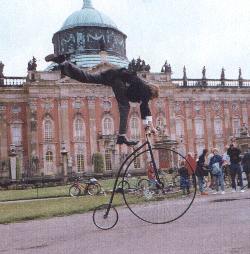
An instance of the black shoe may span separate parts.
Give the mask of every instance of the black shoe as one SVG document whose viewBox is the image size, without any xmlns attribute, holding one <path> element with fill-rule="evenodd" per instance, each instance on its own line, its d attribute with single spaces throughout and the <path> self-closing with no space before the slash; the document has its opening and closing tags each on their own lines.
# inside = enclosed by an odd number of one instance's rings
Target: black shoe
<svg viewBox="0 0 250 254">
<path fill-rule="evenodd" d="M 52 61 L 59 64 L 63 63 L 67 58 L 68 60 L 69 55 L 63 52 L 59 52 L 58 54 L 51 54 L 45 57 L 45 61 L 48 62 Z"/>
<path fill-rule="evenodd" d="M 126 144 L 128 146 L 134 146 L 140 142 L 138 141 L 130 141 L 125 137 L 127 136 L 118 136 L 116 144 Z"/>
</svg>

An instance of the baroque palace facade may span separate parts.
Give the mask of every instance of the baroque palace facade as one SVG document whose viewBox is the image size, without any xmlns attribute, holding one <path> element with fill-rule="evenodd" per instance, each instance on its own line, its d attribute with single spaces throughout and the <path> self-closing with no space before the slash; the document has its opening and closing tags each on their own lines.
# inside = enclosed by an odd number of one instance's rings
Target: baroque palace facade
<svg viewBox="0 0 250 254">
<path fill-rule="evenodd" d="M 22 172 L 47 175 L 60 174 L 62 170 L 62 157 L 61 153 L 63 148 L 68 152 L 68 172 L 93 172 L 93 155 L 99 151 L 104 155 L 106 171 L 116 171 L 131 149 L 125 145 L 116 145 L 116 138 L 119 127 L 119 116 L 117 103 L 111 88 L 106 86 L 93 84 L 84 84 L 61 75 L 60 69 L 53 62 L 45 71 L 36 71 L 35 58 L 29 64 L 27 77 L 6 77 L 1 72 L 0 95 L 0 158 L 1 162 L 0 169 L 5 169 L 11 148 L 15 150 L 20 159 Z M 240 132 L 243 126 L 249 126 L 250 116 L 250 81 L 243 80 L 240 72 L 237 80 L 226 80 L 223 68 L 220 80 L 211 80 L 206 78 L 204 66 L 201 79 L 187 79 L 185 66 L 182 79 L 172 79 L 170 65 L 165 63 L 161 72 L 157 73 L 151 73 L 143 61 L 138 60 L 133 64 L 137 67 L 138 75 L 148 83 L 156 83 L 160 88 L 160 97 L 150 103 L 154 126 L 159 128 L 158 142 L 162 141 L 165 145 L 177 150 L 185 156 L 189 152 L 201 154 L 203 149 L 217 147 L 222 154 L 233 137 L 240 138 Z M 99 24 L 97 18 L 96 12 L 90 1 L 85 1 L 81 13 L 92 18 L 92 23 L 83 19 L 81 24 L 74 23 L 79 12 L 73 13 L 65 22 L 63 26 L 53 37 L 55 52 L 62 51 L 69 52 L 71 60 L 87 72 L 92 73 L 114 68 L 128 66 L 125 44 L 126 36 L 116 28 L 115 24 L 106 17 L 105 23 Z M 140 144 L 145 141 L 144 129 L 140 117 L 139 103 L 132 103 L 128 122 L 128 139 L 140 140 Z M 137 162 L 138 169 L 145 169 L 146 161 Z M 105 42 L 105 48 L 100 48 L 100 39 Z"/>
</svg>

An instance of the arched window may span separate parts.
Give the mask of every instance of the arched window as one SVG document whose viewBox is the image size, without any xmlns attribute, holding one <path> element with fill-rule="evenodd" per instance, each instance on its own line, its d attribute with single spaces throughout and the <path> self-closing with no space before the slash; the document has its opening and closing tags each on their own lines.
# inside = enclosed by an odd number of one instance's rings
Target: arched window
<svg viewBox="0 0 250 254">
<path fill-rule="evenodd" d="M 53 164 L 53 155 L 52 151 L 48 151 L 46 152 L 45 161 L 45 166 L 46 172 L 44 173 L 49 174 L 50 174 L 54 173 Z"/>
<path fill-rule="evenodd" d="M 84 157 L 83 150 L 78 150 L 77 157 L 77 172 L 83 172 L 84 170 Z"/>
<path fill-rule="evenodd" d="M 113 121 L 111 117 L 105 117 L 102 122 L 102 134 L 105 135 L 112 135 L 114 131 L 113 130 Z"/>
<path fill-rule="evenodd" d="M 112 170 L 111 157 L 111 150 L 107 149 L 105 152 L 105 162 L 106 170 Z"/>
<path fill-rule="evenodd" d="M 85 136 L 85 127 L 83 119 L 78 118 L 78 119 L 75 120 L 74 125 L 74 137 L 75 141 L 80 141 L 84 140 Z"/>
<path fill-rule="evenodd" d="M 53 141 L 53 123 L 51 119 L 46 119 L 44 122 L 44 141 L 47 142 Z"/>
<path fill-rule="evenodd" d="M 140 138 L 140 131 L 139 118 L 137 117 L 133 117 L 132 119 L 131 117 L 130 125 L 131 133 L 130 137 L 133 139 L 137 139 Z"/>
<path fill-rule="evenodd" d="M 13 121 L 11 124 L 11 139 L 12 143 L 13 143 L 17 146 L 21 146 L 22 144 L 22 127 L 21 122 L 17 121 Z"/>
</svg>

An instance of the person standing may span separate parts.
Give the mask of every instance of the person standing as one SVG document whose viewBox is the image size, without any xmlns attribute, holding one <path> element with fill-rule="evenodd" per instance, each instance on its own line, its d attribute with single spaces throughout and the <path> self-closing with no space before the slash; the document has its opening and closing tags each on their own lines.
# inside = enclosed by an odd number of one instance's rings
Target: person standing
<svg viewBox="0 0 250 254">
<path fill-rule="evenodd" d="M 212 194 L 218 194 L 219 190 L 219 182 L 221 186 L 221 194 L 225 194 L 223 178 L 223 171 L 222 167 L 223 161 L 222 156 L 218 154 L 218 150 L 219 149 L 215 148 L 213 150 L 213 156 L 210 160 L 210 162 L 208 166 L 209 169 L 211 169 L 211 173 L 213 177 L 215 185 L 215 187 L 216 191 Z"/>
<path fill-rule="evenodd" d="M 209 165 L 211 159 L 214 155 L 213 154 L 213 149 L 211 149 L 211 152 L 207 157 L 205 161 L 206 165 Z M 215 182 L 214 184 L 213 174 L 212 176 L 211 171 L 209 171 L 210 176 L 211 180 L 211 184 L 208 186 L 213 190 L 215 187 Z"/>
<path fill-rule="evenodd" d="M 193 177 L 192 178 L 193 185 L 195 185 L 195 171 L 197 166 L 197 162 L 194 157 L 193 157 L 191 152 L 190 151 L 187 155 L 187 157 L 184 165 L 188 170 L 189 175 Z"/>
<path fill-rule="evenodd" d="M 223 155 L 223 165 L 222 165 L 224 169 L 224 174 L 228 176 L 229 177 L 229 181 L 231 182 L 230 169 L 230 158 L 228 154 L 227 155 L 227 151 L 229 147 L 230 146 L 226 146 L 225 149 L 225 153 Z"/>
<path fill-rule="evenodd" d="M 156 180 L 155 173 L 153 167 L 153 162 L 151 161 L 150 160 L 149 165 L 147 170 L 147 174 L 149 182 L 149 188 L 152 184 L 155 189 L 156 187 L 156 183 L 155 178 Z"/>
<path fill-rule="evenodd" d="M 241 150 L 237 148 L 236 142 L 233 142 L 230 146 L 228 150 L 227 151 L 228 156 L 229 154 L 231 164 L 230 165 L 230 170 L 232 181 L 232 192 L 235 192 L 236 190 L 236 183 L 235 179 L 236 177 L 236 173 L 238 176 L 238 178 L 241 189 L 240 191 L 243 193 L 244 193 L 244 187 L 242 177 L 242 172 L 240 162 L 241 160 L 240 155 L 242 151 Z"/>
<path fill-rule="evenodd" d="M 187 191 L 187 195 L 190 195 L 190 175 L 187 168 L 186 169 L 185 164 L 183 160 L 181 163 L 181 168 L 179 169 L 180 179 L 180 189 L 184 190 L 183 191 L 183 195 L 186 195 L 186 189 Z"/>
<path fill-rule="evenodd" d="M 197 163 L 196 174 L 198 180 L 199 188 L 202 196 L 203 195 L 208 195 L 209 193 L 204 191 L 203 183 L 203 179 L 205 174 L 206 167 L 205 160 L 208 155 L 208 150 L 206 149 L 204 149 L 202 155 L 200 155 Z"/>
<path fill-rule="evenodd" d="M 250 181 L 249 177 L 250 171 L 250 147 L 247 149 L 249 149 L 248 152 L 245 153 L 243 159 L 242 164 L 243 162 L 243 170 L 246 174 L 248 182 L 248 188 L 250 188 Z"/>
</svg>

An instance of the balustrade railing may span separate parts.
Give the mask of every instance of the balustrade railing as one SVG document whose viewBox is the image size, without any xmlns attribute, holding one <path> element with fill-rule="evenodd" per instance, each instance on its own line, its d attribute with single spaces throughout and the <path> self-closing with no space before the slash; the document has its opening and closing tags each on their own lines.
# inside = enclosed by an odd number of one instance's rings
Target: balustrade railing
<svg viewBox="0 0 250 254">
<path fill-rule="evenodd" d="M 0 86 L 23 86 L 23 83 L 27 81 L 25 80 L 28 78 L 24 77 L 3 77 L 1 78 L 0 79 Z"/>
<path fill-rule="evenodd" d="M 172 83 L 177 85 L 181 87 L 239 87 L 237 86 L 244 87 L 250 87 L 250 80 L 239 80 L 227 79 L 223 80 L 219 79 L 185 79 L 187 80 L 179 79 L 171 79 Z"/>
</svg>

